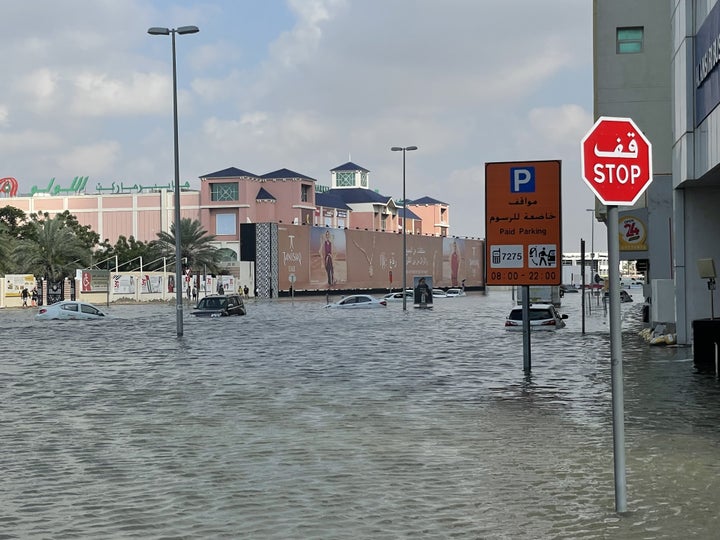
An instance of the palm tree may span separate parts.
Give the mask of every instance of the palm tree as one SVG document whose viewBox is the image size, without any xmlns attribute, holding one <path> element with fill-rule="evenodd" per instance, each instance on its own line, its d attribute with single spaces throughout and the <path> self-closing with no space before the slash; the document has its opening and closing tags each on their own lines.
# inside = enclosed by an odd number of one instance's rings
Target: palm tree
<svg viewBox="0 0 720 540">
<path fill-rule="evenodd" d="M 76 268 L 86 266 L 91 257 L 91 251 L 76 235 L 73 230 L 66 225 L 62 218 L 57 216 L 52 219 L 37 220 L 30 224 L 33 228 L 33 237 L 20 240 L 13 251 L 13 255 L 18 267 L 22 271 L 45 277 L 51 280 L 56 281 L 73 275 Z"/>
<path fill-rule="evenodd" d="M 216 240 L 214 236 L 207 233 L 203 228 L 200 221 L 181 217 L 180 226 L 181 257 L 185 260 L 185 264 L 191 268 L 198 268 L 205 267 L 214 274 L 218 270 L 219 254 L 217 248 L 210 243 Z M 175 222 L 170 227 L 170 233 L 164 231 L 157 233 L 158 240 L 153 243 L 163 257 L 175 257 Z"/>
</svg>

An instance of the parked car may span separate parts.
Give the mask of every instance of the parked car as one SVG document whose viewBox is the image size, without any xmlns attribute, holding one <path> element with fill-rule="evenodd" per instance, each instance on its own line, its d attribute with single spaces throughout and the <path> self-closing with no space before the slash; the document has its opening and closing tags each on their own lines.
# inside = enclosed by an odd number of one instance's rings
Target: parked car
<svg viewBox="0 0 720 540">
<path fill-rule="evenodd" d="M 56 319 L 63 320 L 96 320 L 105 318 L 107 316 L 102 311 L 93 305 L 88 303 L 77 301 L 61 301 L 56 303 L 40 307 L 35 317 L 38 320 L 52 320 Z"/>
<path fill-rule="evenodd" d="M 192 314 L 199 317 L 220 317 L 233 315 L 237 315 L 241 316 L 247 314 L 242 297 L 236 294 L 220 295 L 208 295 L 200 300 Z"/>
<path fill-rule="evenodd" d="M 378 299 L 370 295 L 361 294 L 357 295 L 353 295 L 342 298 L 340 301 L 326 305 L 327 308 L 348 309 L 361 309 L 380 308 L 387 307 L 387 301 L 384 299 Z"/>
<path fill-rule="evenodd" d="M 382 298 L 388 302 L 395 302 L 400 301 L 401 303 L 403 299 L 403 295 L 402 291 L 395 291 L 397 292 L 388 293 Z M 406 302 L 413 302 L 414 294 L 412 290 L 407 290 L 405 293 L 405 297 L 407 298 Z"/>
<path fill-rule="evenodd" d="M 566 327 L 565 319 L 569 317 L 565 314 L 559 314 L 553 304 L 531 304 L 529 307 L 529 320 L 531 330 L 554 330 Z M 522 306 L 517 306 L 512 309 L 505 322 L 505 329 L 511 331 L 523 331 L 523 310 Z"/>
<path fill-rule="evenodd" d="M 443 298 L 447 296 L 445 291 L 443 289 L 435 288 L 432 291 L 433 298 Z"/>
</svg>

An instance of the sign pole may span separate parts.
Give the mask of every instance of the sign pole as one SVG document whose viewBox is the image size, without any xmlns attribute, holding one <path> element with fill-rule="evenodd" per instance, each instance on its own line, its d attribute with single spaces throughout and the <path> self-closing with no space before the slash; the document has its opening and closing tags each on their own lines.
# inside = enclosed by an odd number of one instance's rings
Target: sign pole
<svg viewBox="0 0 720 540">
<path fill-rule="evenodd" d="M 610 322 L 611 360 L 612 412 L 613 418 L 614 461 L 616 512 L 625 512 L 627 508 L 624 429 L 624 406 L 623 383 L 622 348 L 620 304 L 619 245 L 618 206 L 608 206 L 608 221 L 607 228 L 608 240 L 609 278 L 610 282 L 609 291 Z"/>
<path fill-rule="evenodd" d="M 531 371 L 531 339 L 530 316 L 529 285 L 523 285 L 521 289 L 523 326 L 523 367 L 525 374 L 529 374 Z"/>
</svg>

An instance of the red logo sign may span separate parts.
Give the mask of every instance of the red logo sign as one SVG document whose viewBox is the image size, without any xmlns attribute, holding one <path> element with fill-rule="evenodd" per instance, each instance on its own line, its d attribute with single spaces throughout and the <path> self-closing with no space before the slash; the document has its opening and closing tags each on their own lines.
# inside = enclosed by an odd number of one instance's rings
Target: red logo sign
<svg viewBox="0 0 720 540">
<path fill-rule="evenodd" d="M 600 117 L 581 141 L 581 166 L 583 179 L 601 202 L 606 205 L 633 205 L 652 182 L 652 153 L 651 144 L 630 118 L 622 118 Z"/>
</svg>

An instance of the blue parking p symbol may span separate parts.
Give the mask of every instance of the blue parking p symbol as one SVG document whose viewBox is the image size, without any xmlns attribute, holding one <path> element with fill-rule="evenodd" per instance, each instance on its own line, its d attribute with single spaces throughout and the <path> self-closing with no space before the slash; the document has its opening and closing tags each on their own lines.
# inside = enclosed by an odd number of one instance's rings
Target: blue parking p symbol
<svg viewBox="0 0 720 540">
<path fill-rule="evenodd" d="M 511 193 L 531 193 L 535 192 L 535 167 L 512 167 L 510 170 L 510 189 Z"/>
</svg>

